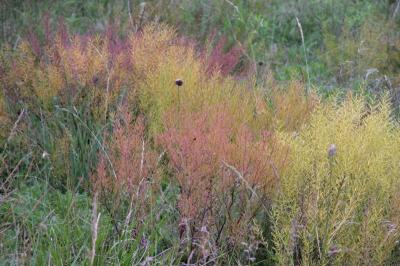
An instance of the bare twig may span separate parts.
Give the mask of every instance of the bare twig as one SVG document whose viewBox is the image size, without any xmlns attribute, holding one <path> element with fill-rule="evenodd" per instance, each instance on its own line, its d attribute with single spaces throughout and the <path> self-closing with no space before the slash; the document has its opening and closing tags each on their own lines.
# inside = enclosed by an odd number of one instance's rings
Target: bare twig
<svg viewBox="0 0 400 266">
<path fill-rule="evenodd" d="M 106 90 L 105 107 L 105 112 L 104 116 L 105 122 L 107 118 L 108 108 L 109 93 L 110 87 L 109 89 L 110 83 L 110 78 L 111 74 L 110 70 L 108 66 L 108 63 L 106 67 L 107 71 L 107 77 Z"/>
<path fill-rule="evenodd" d="M 9 136 L 7 140 L 7 142 L 8 142 L 13 138 L 16 133 L 17 127 L 26 111 L 27 110 L 23 109 L 22 110 L 19 115 L 16 121 L 13 126 Z"/>
<path fill-rule="evenodd" d="M 259 196 L 254 189 L 248 182 L 244 177 L 234 166 L 230 165 L 227 163 L 223 161 L 222 163 L 229 169 L 240 179 L 256 198 L 258 198 L 261 202 L 261 203 L 266 210 L 268 210 L 268 206 L 265 205 L 262 199 L 263 198 Z"/>
</svg>

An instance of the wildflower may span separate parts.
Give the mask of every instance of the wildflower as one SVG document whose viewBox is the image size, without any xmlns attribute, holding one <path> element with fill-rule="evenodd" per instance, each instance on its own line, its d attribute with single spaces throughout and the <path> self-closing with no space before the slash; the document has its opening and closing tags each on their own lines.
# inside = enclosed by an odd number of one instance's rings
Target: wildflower
<svg viewBox="0 0 400 266">
<path fill-rule="evenodd" d="M 328 157 L 332 157 L 336 155 L 337 151 L 336 145 L 334 144 L 330 144 L 328 150 Z"/>
<path fill-rule="evenodd" d="M 144 234 L 141 239 L 140 244 L 141 246 L 147 248 L 149 244 L 149 240 L 148 239 Z"/>
<path fill-rule="evenodd" d="M 342 249 L 339 248 L 335 245 L 334 245 L 330 247 L 328 252 L 328 256 L 334 256 L 342 252 Z"/>
<path fill-rule="evenodd" d="M 208 233 L 208 231 L 206 226 L 202 226 L 200 232 L 207 233 Z"/>
<path fill-rule="evenodd" d="M 175 79 L 175 84 L 179 87 L 183 85 L 183 80 L 181 79 L 177 79 L 176 81 Z"/>
</svg>

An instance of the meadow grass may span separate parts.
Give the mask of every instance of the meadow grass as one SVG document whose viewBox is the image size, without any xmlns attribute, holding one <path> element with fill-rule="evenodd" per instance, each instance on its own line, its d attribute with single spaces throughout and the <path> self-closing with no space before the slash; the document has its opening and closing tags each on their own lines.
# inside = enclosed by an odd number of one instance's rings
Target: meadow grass
<svg viewBox="0 0 400 266">
<path fill-rule="evenodd" d="M 400 167 L 397 81 L 398 18 L 389 2 L 368 1 L 365 6 L 361 2 L 297 1 L 201 1 L 194 3 L 162 1 L 155 2 L 117 1 L 114 6 L 107 2 L 4 2 L 2 7 L 10 11 L 4 19 L 0 63 L 0 264 L 116 265 L 344 265 L 395 265 L 400 262 L 399 229 L 399 183 Z M 41 21 L 44 26 L 36 29 L 20 29 L 28 24 Z M 386 17 L 378 14 L 384 10 L 390 14 Z M 55 18 L 64 15 L 64 22 Z M 42 16 L 44 8 L 50 11 Z"/>
</svg>

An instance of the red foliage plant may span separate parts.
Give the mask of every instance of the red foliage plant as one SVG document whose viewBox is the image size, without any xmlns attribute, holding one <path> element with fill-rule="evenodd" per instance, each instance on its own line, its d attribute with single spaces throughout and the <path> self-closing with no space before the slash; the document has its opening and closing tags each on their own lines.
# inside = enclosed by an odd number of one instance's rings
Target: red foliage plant
<svg viewBox="0 0 400 266">
<path fill-rule="evenodd" d="M 134 123 L 131 115 L 125 106 L 119 109 L 119 116 L 114 125 L 114 129 L 111 135 L 107 140 L 104 151 L 100 151 L 99 162 L 96 170 L 91 178 L 94 189 L 107 197 L 110 194 L 116 196 L 115 204 L 118 205 L 120 200 L 126 195 L 130 196 L 132 202 L 136 203 L 136 206 L 142 206 L 147 203 L 147 193 L 153 180 L 156 166 L 156 155 L 150 148 L 145 136 L 145 126 L 143 117 L 139 116 Z"/>
<path fill-rule="evenodd" d="M 234 46 L 228 50 L 225 49 L 226 43 L 226 38 L 222 36 L 217 42 L 209 54 L 205 56 L 206 72 L 210 75 L 217 72 L 225 76 L 232 73 L 239 64 L 243 58 L 244 54 L 244 49 L 237 45 Z"/>
<path fill-rule="evenodd" d="M 168 153 L 171 165 L 175 171 L 181 188 L 181 199 L 179 203 L 179 208 L 183 217 L 192 218 L 196 220 L 202 213 L 202 206 L 206 208 L 213 203 L 212 191 L 215 180 L 212 178 L 218 171 L 221 166 L 220 163 L 229 148 L 230 135 L 232 134 L 230 125 L 228 118 L 224 112 L 219 112 L 210 115 L 206 113 L 197 113 L 183 116 L 180 116 L 180 121 L 168 118 L 167 125 L 167 130 L 160 136 L 159 140 Z M 179 124 L 173 124 L 174 122 Z"/>
<path fill-rule="evenodd" d="M 60 20 L 56 30 L 52 32 L 48 14 L 43 17 L 44 38 L 42 38 L 32 30 L 26 40 L 21 41 L 15 53 L 10 53 L 10 58 L 3 59 L 9 62 L 4 69 L 5 74 L 1 77 L 8 98 L 17 101 L 21 99 L 32 102 L 35 107 L 40 103 L 46 105 L 53 105 L 53 98 L 57 97 L 59 106 L 69 103 L 76 105 L 89 102 L 94 112 L 103 115 L 110 109 L 108 105 L 113 104 L 123 88 L 129 88 L 129 94 L 134 93 L 133 85 L 131 46 L 129 40 L 120 38 L 116 33 L 117 29 L 110 25 L 103 34 L 92 34 L 82 35 L 69 33 L 64 23 Z"/>
<path fill-rule="evenodd" d="M 229 243 L 235 245 L 246 239 L 249 235 L 251 221 L 262 207 L 268 208 L 268 200 L 279 180 L 279 171 L 285 164 L 285 150 L 279 147 L 271 134 L 267 132 L 258 137 L 245 125 L 235 128 L 232 118 L 222 105 L 193 113 L 171 113 L 166 116 L 166 131 L 159 136 L 158 141 L 165 149 L 169 157 L 169 163 L 175 174 L 180 187 L 180 195 L 178 206 L 181 217 L 181 236 L 189 238 L 189 243 L 194 244 L 204 242 L 203 236 L 207 235 L 214 244 Z"/>
</svg>

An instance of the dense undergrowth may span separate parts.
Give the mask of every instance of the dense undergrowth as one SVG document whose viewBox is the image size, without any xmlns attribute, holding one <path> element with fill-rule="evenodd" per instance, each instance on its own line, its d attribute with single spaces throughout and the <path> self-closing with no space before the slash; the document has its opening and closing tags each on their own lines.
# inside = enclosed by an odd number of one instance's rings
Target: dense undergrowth
<svg viewBox="0 0 400 266">
<path fill-rule="evenodd" d="M 222 1 L 180 6 L 180 13 L 161 1 L 123 12 L 124 2 L 113 7 L 129 17 L 100 30 L 76 29 L 92 23 L 70 21 L 53 23 L 51 13 L 40 20 L 46 25 L 37 32 L 29 31 L 26 38 L 3 42 L 0 58 L 0 262 L 6 264 L 103 265 L 107 264 L 140 265 L 236 265 L 396 265 L 400 263 L 399 228 L 400 133 L 398 124 L 396 87 L 398 36 L 394 28 L 397 22 L 395 11 L 375 24 L 361 18 L 349 17 L 351 13 L 375 15 L 389 6 L 371 0 L 366 7 L 340 1 L 337 7 L 328 10 L 327 0 L 318 5 L 311 1 L 268 3 L 276 15 L 273 20 L 279 27 L 267 42 L 262 41 L 264 23 L 273 23 L 258 16 L 252 17 L 250 10 L 265 8 L 260 2 Z M 200 35 L 188 39 L 167 24 L 135 21 L 139 18 L 161 15 L 160 19 L 172 23 L 171 18 L 193 20 L 201 6 L 202 10 Z M 305 21 L 307 12 L 298 14 L 299 19 L 290 30 L 284 31 L 291 24 L 280 15 L 306 2 L 311 14 L 324 10 L 319 17 Z M 284 44 L 287 54 L 301 55 L 299 61 L 285 62 L 278 53 L 260 55 L 265 47 Z M 322 28 L 315 40 L 323 39 L 324 53 L 309 50 L 312 43 L 299 44 L 299 29 L 312 42 L 318 26 Z M 89 16 L 84 11 L 94 3 L 89 1 L 81 6 L 82 18 L 107 18 L 107 1 Z M 318 71 L 326 79 L 334 78 L 333 86 L 352 87 L 353 92 L 346 90 L 334 93 L 323 79 L 315 80 Z M 241 38 L 250 26 L 259 25 L 254 37 L 243 44 Z M 325 18 L 329 10 L 339 16 L 342 9 L 346 11 L 344 24 L 337 24 L 337 17 Z M 232 8 L 237 19 L 230 21 L 225 14 L 214 15 L 227 7 Z M 177 29 L 192 36 L 196 33 L 192 26 L 178 23 Z M 213 25 L 229 38 L 210 34 Z M 384 75 L 372 81 L 368 76 L 377 74 L 373 67 Z M 4 29 L 3 39 L 15 37 Z M 304 50 L 309 61 L 304 63 Z M 166 13 L 157 12 L 166 7 Z M 351 64 L 342 66 L 347 59 Z"/>
</svg>

